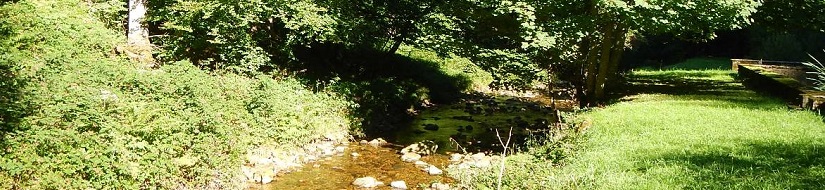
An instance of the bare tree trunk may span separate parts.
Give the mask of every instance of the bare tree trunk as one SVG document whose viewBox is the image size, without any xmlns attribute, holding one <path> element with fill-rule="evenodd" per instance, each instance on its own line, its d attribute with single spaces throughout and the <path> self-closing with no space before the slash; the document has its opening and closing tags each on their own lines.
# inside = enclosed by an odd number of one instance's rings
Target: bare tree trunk
<svg viewBox="0 0 825 190">
<path fill-rule="evenodd" d="M 149 45 L 148 33 L 148 29 L 142 23 L 145 17 L 147 11 L 146 4 L 146 0 L 128 0 L 127 37 L 127 43 L 130 45 Z"/>
</svg>

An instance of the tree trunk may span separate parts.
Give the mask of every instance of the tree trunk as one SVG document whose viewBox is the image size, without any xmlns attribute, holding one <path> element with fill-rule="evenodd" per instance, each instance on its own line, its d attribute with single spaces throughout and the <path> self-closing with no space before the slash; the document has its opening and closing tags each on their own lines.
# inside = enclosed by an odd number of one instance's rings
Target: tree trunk
<svg viewBox="0 0 825 190">
<path fill-rule="evenodd" d="M 403 38 L 401 39 L 396 39 L 394 43 L 391 47 L 387 52 L 387 54 L 391 55 L 395 53 L 399 49 L 403 42 L 404 41 Z"/>
<path fill-rule="evenodd" d="M 594 86 L 596 80 L 597 66 L 595 62 L 596 59 L 599 54 L 598 50 L 599 48 L 599 43 L 595 42 L 598 36 L 594 36 L 597 30 L 594 26 L 592 32 L 586 38 L 584 44 L 586 52 L 582 53 L 585 56 L 583 65 L 585 69 L 583 74 L 584 78 L 582 92 L 582 100 L 580 100 L 580 106 L 585 108 L 588 104 L 593 102 L 594 89 L 591 87 Z M 598 12 L 595 0 L 587 1 L 588 12 L 588 16 L 595 18 L 599 17 L 598 16 Z"/>
<path fill-rule="evenodd" d="M 149 45 L 148 34 L 148 30 L 142 23 L 147 12 L 146 3 L 147 0 L 128 0 L 127 37 L 127 43 L 130 45 Z"/>
<path fill-rule="evenodd" d="M 596 43 L 592 43 L 594 44 L 590 49 L 587 55 L 585 62 L 587 67 L 585 73 L 585 92 L 584 94 L 586 99 L 586 103 L 594 103 L 594 98 L 595 88 L 594 88 L 596 81 L 598 69 L 598 63 L 595 61 L 600 54 L 599 53 L 600 46 Z"/>
<path fill-rule="evenodd" d="M 607 28 L 605 31 L 601 49 L 601 57 L 599 61 L 598 72 L 594 86 L 591 87 L 595 89 L 591 100 L 595 101 L 602 100 L 605 94 L 604 89 L 606 83 L 611 61 L 611 51 L 616 42 L 615 41 L 616 31 L 615 33 L 616 21 L 612 20 L 607 24 Z"/>
<path fill-rule="evenodd" d="M 393 38 L 393 44 L 390 48 L 386 53 L 387 57 L 388 56 L 394 55 L 403 43 L 404 40 L 406 40 L 408 34 L 409 35 L 410 30 L 407 28 L 405 27 L 401 29 L 399 34 Z"/>
<path fill-rule="evenodd" d="M 608 81 L 614 81 L 617 79 L 619 67 L 624 50 L 624 45 L 626 38 L 627 34 L 627 30 L 623 24 L 619 23 L 617 27 L 618 29 L 616 35 L 617 35 L 617 39 L 613 49 L 612 48 L 610 66 L 607 78 Z"/>
</svg>

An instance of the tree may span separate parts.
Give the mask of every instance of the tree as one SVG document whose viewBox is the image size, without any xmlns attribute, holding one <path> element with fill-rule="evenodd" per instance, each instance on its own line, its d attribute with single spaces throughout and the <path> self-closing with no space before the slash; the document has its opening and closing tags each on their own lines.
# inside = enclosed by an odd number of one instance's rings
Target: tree
<svg viewBox="0 0 825 190">
<path fill-rule="evenodd" d="M 750 15 L 760 3 L 747 0 L 708 0 L 692 1 L 670 0 L 648 1 L 610 0 L 582 0 L 560 1 L 522 0 L 501 1 L 497 0 L 453 0 L 443 6 L 438 14 L 446 21 L 440 24 L 444 27 L 426 31 L 431 35 L 419 39 L 419 46 L 458 54 L 469 57 L 475 62 L 492 73 L 499 87 L 518 85 L 527 85 L 545 71 L 552 72 L 556 77 L 568 80 L 575 84 L 584 103 L 594 103 L 605 97 L 605 87 L 615 79 L 627 40 L 635 35 L 672 33 L 683 38 L 700 39 L 713 38 L 716 31 L 733 29 L 748 24 Z"/>
<path fill-rule="evenodd" d="M 127 43 L 131 45 L 146 46 L 150 43 L 148 38 L 149 34 L 148 30 L 144 24 L 144 19 L 146 15 L 147 11 L 146 6 L 147 0 L 128 0 L 127 35 Z"/>
<path fill-rule="evenodd" d="M 585 73 L 587 102 L 593 103 L 604 98 L 605 94 L 605 88 L 610 80 L 614 80 L 618 72 L 619 62 L 624 51 L 626 38 L 639 34 L 652 34 L 671 33 L 683 38 L 702 39 L 714 38 L 716 31 L 739 28 L 750 23 L 750 16 L 760 4 L 758 1 L 742 0 L 738 1 L 722 0 L 684 1 L 677 0 L 667 1 L 630 1 L 608 0 L 588 0 L 588 4 L 590 10 L 588 14 L 594 22 L 600 24 L 595 28 L 586 28 L 582 30 L 597 37 L 600 42 L 590 36 L 580 43 L 586 51 L 581 53 L 587 55 L 584 64 L 588 66 Z"/>
<path fill-rule="evenodd" d="M 350 1 L 348 0 L 322 0 L 320 2 L 331 10 L 334 14 L 339 15 L 338 35 L 341 39 L 343 43 L 353 46 L 372 48 L 385 51 L 388 54 L 394 54 L 404 42 L 409 42 L 419 36 L 427 34 L 421 33 L 423 28 L 430 23 L 426 18 L 439 11 L 439 6 L 448 2 L 439 0 L 393 0 L 389 1 L 383 0 Z"/>
</svg>

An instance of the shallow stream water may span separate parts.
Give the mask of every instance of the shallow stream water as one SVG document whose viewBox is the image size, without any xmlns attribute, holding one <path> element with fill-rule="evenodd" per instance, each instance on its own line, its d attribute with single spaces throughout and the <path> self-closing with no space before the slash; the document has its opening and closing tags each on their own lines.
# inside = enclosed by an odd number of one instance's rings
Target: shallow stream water
<svg viewBox="0 0 825 190">
<path fill-rule="evenodd" d="M 253 185 L 251 189 L 358 189 L 350 184 L 357 178 L 371 176 L 386 184 L 374 189 L 391 189 L 389 186 L 391 181 L 404 180 L 410 189 L 420 189 L 435 182 L 452 184 L 453 180 L 446 174 L 433 176 L 418 168 L 412 163 L 402 161 L 398 152 L 403 146 L 423 141 L 432 141 L 439 146 L 438 154 L 423 156 L 421 160 L 444 170 L 450 163 L 447 154 L 452 152 L 467 153 L 501 151 L 496 130 L 506 139 L 509 129 L 513 130 L 513 143 L 522 143 L 532 134 L 542 131 L 551 130 L 550 126 L 558 120 L 556 112 L 540 99 L 531 99 L 501 96 L 496 97 L 480 96 L 466 99 L 454 104 L 435 107 L 421 111 L 414 120 L 404 126 L 383 135 L 391 144 L 378 146 L 356 143 L 351 143 L 345 153 L 305 165 L 297 171 L 279 175 L 274 182 L 266 185 Z"/>
</svg>

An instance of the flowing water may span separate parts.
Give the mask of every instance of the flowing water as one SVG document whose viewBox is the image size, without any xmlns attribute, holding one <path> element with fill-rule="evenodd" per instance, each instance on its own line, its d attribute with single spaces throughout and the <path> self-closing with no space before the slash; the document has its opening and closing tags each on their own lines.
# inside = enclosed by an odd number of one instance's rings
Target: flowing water
<svg viewBox="0 0 825 190">
<path fill-rule="evenodd" d="M 523 143 L 531 134 L 552 129 L 550 125 L 558 120 L 555 110 L 541 102 L 546 100 L 539 98 L 530 99 L 502 96 L 493 97 L 485 96 L 475 96 L 451 105 L 444 105 L 424 110 L 412 121 L 403 127 L 388 133 L 382 137 L 395 144 L 380 146 L 352 143 L 343 155 L 334 156 L 321 161 L 305 165 L 298 171 L 280 175 L 273 183 L 265 185 L 253 185 L 251 189 L 357 189 L 351 183 L 357 178 L 371 176 L 386 184 L 376 189 L 390 189 L 389 185 L 391 181 L 402 180 L 412 189 L 418 189 L 435 182 L 450 183 L 454 181 L 446 175 L 432 176 L 418 168 L 412 163 L 401 161 L 399 151 L 403 146 L 423 141 L 432 141 L 439 146 L 439 154 L 424 156 L 421 160 L 442 169 L 449 165 L 449 157 L 444 153 L 457 152 L 471 152 L 500 151 L 501 147 L 496 131 L 506 140 L 509 129 L 513 131 L 513 143 Z M 354 152 L 359 156 L 352 156 Z"/>
</svg>

